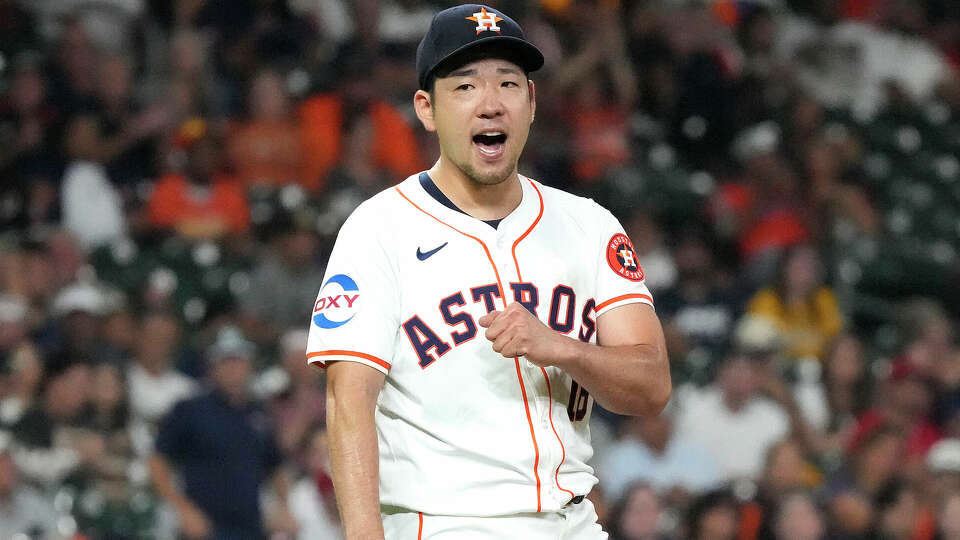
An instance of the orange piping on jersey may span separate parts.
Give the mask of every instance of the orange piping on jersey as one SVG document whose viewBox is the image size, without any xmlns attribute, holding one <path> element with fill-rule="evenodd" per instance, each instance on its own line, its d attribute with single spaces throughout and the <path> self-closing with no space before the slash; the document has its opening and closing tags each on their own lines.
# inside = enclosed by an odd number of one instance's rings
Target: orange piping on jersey
<svg viewBox="0 0 960 540">
<path fill-rule="evenodd" d="M 558 478 L 560 468 L 565 460 L 565 447 L 558 433 L 555 428 L 552 418 L 552 393 L 549 378 L 545 369 L 540 367 L 546 382 L 548 391 L 548 415 L 551 427 L 561 447 L 562 455 L 561 460 L 555 471 L 555 483 L 559 489 L 568 493 L 574 498 L 575 493 L 560 486 Z M 542 217 L 544 210 L 544 204 L 542 194 L 533 181 L 528 179 L 531 185 L 537 193 L 539 199 L 540 209 L 537 217 L 531 225 L 521 236 L 517 238 L 512 247 L 512 254 L 516 267 L 518 279 L 523 281 L 516 253 L 517 246 L 536 226 Z M 519 362 L 517 362 L 518 377 L 520 373 L 519 368 Z"/>
<path fill-rule="evenodd" d="M 389 371 L 391 368 L 391 364 L 376 357 L 368 354 L 353 351 L 339 350 L 326 350 L 307 354 L 308 363 L 312 358 L 324 356 L 347 356 L 361 358 L 372 362 L 384 368 Z"/>
<path fill-rule="evenodd" d="M 418 512 L 418 518 L 419 522 L 418 529 L 418 533 L 417 540 L 422 540 L 423 522 L 423 516 L 422 512 Z"/>
<path fill-rule="evenodd" d="M 561 460 L 555 471 L 555 482 L 558 488 L 559 489 L 569 494 L 573 498 L 576 496 L 573 492 L 559 485 L 559 470 L 565 460 L 565 447 L 554 425 L 552 418 L 552 392 L 549 378 L 544 367 L 540 367 L 547 385 L 548 393 L 548 398 L 550 405 L 549 418 L 551 427 L 561 447 L 562 455 Z"/>
<path fill-rule="evenodd" d="M 512 254 L 516 268 L 518 277 L 522 282 L 522 279 L 518 262 L 516 255 L 516 250 L 519 243 L 536 227 L 543 215 L 544 209 L 543 197 L 539 190 L 533 182 L 528 179 L 528 180 L 538 195 L 540 208 L 537 218 L 523 234 L 516 239 L 512 246 Z"/>
<path fill-rule="evenodd" d="M 534 473 L 536 481 L 537 503 L 537 512 L 541 512 L 541 483 L 538 470 L 539 464 L 539 450 L 534 430 L 527 397 L 519 365 L 519 358 L 515 356 L 515 365 L 524 404 L 527 419 L 535 452 Z M 463 235 L 476 241 L 481 245 L 495 273 L 498 287 L 500 291 L 501 300 L 506 304 L 506 298 L 505 293 L 499 273 L 488 248 L 483 241 L 478 238 L 468 234 L 445 222 L 423 209 L 406 196 L 399 188 L 395 186 L 396 192 L 415 208 L 433 219 L 439 223 Z M 541 215 L 542 213 L 542 197 L 541 199 Z"/>
<path fill-rule="evenodd" d="M 644 299 L 652 303 L 652 299 L 650 296 L 643 294 L 627 294 L 612 298 L 600 304 L 596 305 L 595 312 L 598 312 L 607 306 L 613 303 L 624 300 L 636 298 Z"/>
</svg>

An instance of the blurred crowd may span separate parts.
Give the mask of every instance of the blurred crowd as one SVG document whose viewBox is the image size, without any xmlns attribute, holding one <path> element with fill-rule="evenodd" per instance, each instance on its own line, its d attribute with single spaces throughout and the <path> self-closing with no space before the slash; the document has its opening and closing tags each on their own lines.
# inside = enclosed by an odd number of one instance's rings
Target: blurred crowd
<svg viewBox="0 0 960 540">
<path fill-rule="evenodd" d="M 517 19 L 546 55 L 545 69 L 534 74 L 539 111 L 520 171 L 553 186 L 590 196 L 616 213 L 635 243 L 668 338 L 676 391 L 666 412 L 658 418 L 622 418 L 595 407 L 592 422 L 599 485 L 590 496 L 613 539 L 960 539 L 960 351 L 956 338 L 960 299 L 960 11 L 951 0 L 506 0 L 489 2 Z M 324 428 L 324 380 L 303 361 L 308 318 L 336 232 L 347 215 L 365 198 L 432 164 L 440 150 L 412 115 L 415 47 L 442 1 L 420 0 L 0 0 L 0 539 L 340 538 Z"/>
</svg>

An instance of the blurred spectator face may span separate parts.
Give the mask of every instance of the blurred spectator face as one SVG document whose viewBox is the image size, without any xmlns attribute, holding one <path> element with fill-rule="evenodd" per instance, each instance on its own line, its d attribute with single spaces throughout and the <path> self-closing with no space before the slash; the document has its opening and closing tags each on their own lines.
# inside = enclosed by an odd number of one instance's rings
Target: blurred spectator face
<svg viewBox="0 0 960 540">
<path fill-rule="evenodd" d="M 253 81 L 248 99 L 248 106 L 252 117 L 259 121 L 274 121 L 286 119 L 289 109 L 289 99 L 282 79 L 277 73 L 270 71 L 263 71 L 258 74 Z"/>
<path fill-rule="evenodd" d="M 864 363 L 862 346 L 859 340 L 853 334 L 841 334 L 836 339 L 826 359 L 827 378 L 836 386 L 846 386 L 854 384 L 862 377 L 864 369 Z"/>
<path fill-rule="evenodd" d="M 284 258 L 292 265 L 297 267 L 312 263 L 318 246 L 318 236 L 311 231 L 299 229 L 285 236 L 283 243 Z"/>
<path fill-rule="evenodd" d="M 937 517 L 938 525 L 939 530 L 944 540 L 960 540 L 960 492 L 955 491 L 943 499 L 941 508 Z"/>
<path fill-rule="evenodd" d="M 711 268 L 713 264 L 712 255 L 707 245 L 700 239 L 693 235 L 686 235 L 677 247 L 675 251 L 675 261 L 679 273 L 682 278 L 698 278 L 708 276 Z"/>
<path fill-rule="evenodd" d="M 23 266 L 23 271 L 20 275 L 24 280 L 25 292 L 33 302 L 44 302 L 56 292 L 57 280 L 55 267 L 47 253 L 39 249 L 33 249 L 24 253 Z"/>
<path fill-rule="evenodd" d="M 918 418 L 927 414 L 931 407 L 934 397 L 932 391 L 925 381 L 915 371 L 900 377 L 895 377 L 889 386 L 889 403 L 898 412 L 909 418 Z"/>
<path fill-rule="evenodd" d="M 99 98 L 109 107 L 118 107 L 125 106 L 129 99 L 132 86 L 132 69 L 128 59 L 118 56 L 113 56 L 101 62 L 99 69 Z"/>
<path fill-rule="evenodd" d="M 220 148 L 214 138 L 210 136 L 204 136 L 196 141 L 190 153 L 190 166 L 191 176 L 190 180 L 195 183 L 204 184 L 209 183 L 215 173 L 219 170 L 221 159 Z"/>
<path fill-rule="evenodd" d="M 36 67 L 30 66 L 26 66 L 17 71 L 11 85 L 10 98 L 13 107 L 22 114 L 27 114 L 37 109 L 43 102 L 45 94 L 45 84 L 41 73 Z"/>
<path fill-rule="evenodd" d="M 764 481 L 775 496 L 804 486 L 804 480 L 806 465 L 799 445 L 795 442 L 788 440 L 773 447 L 769 453 L 765 471 Z"/>
<path fill-rule="evenodd" d="M 643 213 L 639 213 L 632 217 L 627 225 L 627 233 L 633 242 L 638 254 L 644 254 L 662 246 L 662 234 L 659 225 L 649 214 Z"/>
<path fill-rule="evenodd" d="M 313 370 L 305 360 L 307 340 L 306 332 L 301 330 L 295 330 L 289 332 L 282 338 L 281 342 L 283 349 L 282 364 L 284 368 L 290 375 L 293 381 L 310 380 L 314 377 Z"/>
<path fill-rule="evenodd" d="M 796 540 L 818 540 L 823 537 L 825 529 L 822 516 L 808 494 L 798 493 L 789 496 L 782 502 L 776 517 L 775 527 L 777 538 Z"/>
<path fill-rule="evenodd" d="M 91 379 L 90 368 L 82 364 L 74 364 L 65 371 L 55 377 L 49 384 L 47 391 L 47 402 L 52 408 L 51 412 L 56 416 L 62 418 L 74 418 L 88 402 L 89 396 Z"/>
<path fill-rule="evenodd" d="M 812 132 L 818 128 L 822 121 L 822 107 L 815 101 L 804 95 L 801 95 L 794 101 L 791 113 L 793 128 L 801 134 L 807 134 Z"/>
<path fill-rule="evenodd" d="M 100 153 L 100 128 L 95 117 L 88 115 L 80 115 L 71 120 L 66 130 L 65 143 L 68 156 L 74 161 L 96 161 Z"/>
<path fill-rule="evenodd" d="M 250 360 L 243 356 L 232 356 L 219 359 L 215 361 L 212 367 L 212 374 L 213 380 L 217 388 L 232 399 L 242 400 L 246 398 L 248 383 L 251 371 Z"/>
<path fill-rule="evenodd" d="M 657 495 L 651 487 L 646 485 L 642 485 L 627 491 L 625 505 L 617 526 L 622 536 L 617 537 L 626 540 L 637 540 L 655 538 L 658 530 L 658 524 L 662 510 L 661 504 Z"/>
<path fill-rule="evenodd" d="M 900 437 L 892 432 L 883 432 L 864 442 L 865 446 L 856 458 L 856 473 L 862 478 L 888 478 L 894 475 L 900 465 L 900 457 L 903 443 Z"/>
<path fill-rule="evenodd" d="M 724 502 L 707 510 L 701 518 L 700 523 L 698 540 L 732 540 L 736 537 L 738 522 L 738 513 L 736 508 L 728 502 Z"/>
<path fill-rule="evenodd" d="M 912 489 L 900 489 L 893 503 L 884 509 L 880 517 L 880 530 L 883 538 L 898 539 L 911 539 L 918 512 L 918 500 L 916 494 Z"/>
<path fill-rule="evenodd" d="M 60 53 L 60 63 L 69 78 L 74 90 L 83 93 L 91 93 L 95 84 L 96 60 L 92 43 L 80 20 L 76 19 L 68 23 L 64 28 L 61 34 Z"/>
<path fill-rule="evenodd" d="M 726 404 L 732 409 L 738 409 L 757 394 L 759 382 L 755 367 L 745 355 L 735 355 L 726 361 L 721 369 L 719 380 L 720 387 Z"/>
<path fill-rule="evenodd" d="M 93 346 L 100 338 L 101 326 L 101 319 L 97 315 L 83 311 L 73 311 L 66 315 L 63 322 L 63 328 L 70 346 L 81 351 L 90 351 Z"/>
<path fill-rule="evenodd" d="M 177 320 L 169 314 L 149 314 L 141 324 L 138 361 L 148 369 L 154 369 L 158 371 L 164 371 L 179 341 L 180 329 Z"/>
<path fill-rule="evenodd" d="M 830 504 L 830 510 L 833 526 L 837 533 L 854 538 L 862 537 L 869 529 L 873 523 L 874 512 L 870 503 L 861 496 L 853 493 L 844 493 L 833 498 Z"/>
<path fill-rule="evenodd" d="M 26 320 L 28 307 L 22 299 L 12 296 L 4 295 L 0 295 L 0 351 L 6 351 L 23 341 L 27 334 Z"/>
<path fill-rule="evenodd" d="M 137 344 L 138 339 L 136 325 L 132 315 L 127 309 L 120 309 L 107 316 L 103 326 L 103 333 L 105 341 L 123 351 L 127 352 L 133 350 Z"/>
<path fill-rule="evenodd" d="M 812 293 L 821 284 L 819 254 L 810 246 L 798 246 L 789 253 L 784 269 L 784 284 L 788 293 L 804 297 Z"/>
<path fill-rule="evenodd" d="M 28 390 L 36 389 L 40 382 L 43 375 L 43 366 L 39 355 L 34 345 L 30 342 L 26 342 L 15 349 L 11 356 L 10 364 L 11 372 L 11 384 L 13 388 Z"/>
<path fill-rule="evenodd" d="M 0 450 L 0 501 L 6 499 L 15 491 L 19 481 L 18 471 L 8 450 Z"/>
<path fill-rule="evenodd" d="M 205 48 L 200 33 L 190 30 L 182 30 L 175 33 L 171 39 L 170 47 L 171 63 L 171 71 L 180 76 L 186 76 L 199 73 L 205 64 Z"/>
<path fill-rule="evenodd" d="M 647 446 L 657 451 L 664 451 L 670 439 L 671 431 L 671 420 L 667 414 L 661 414 L 656 416 L 638 418 L 640 435 Z"/>
<path fill-rule="evenodd" d="M 115 365 L 109 364 L 100 364 L 93 370 L 91 396 L 90 396 L 92 404 L 99 410 L 112 410 L 120 403 L 124 395 L 124 390 L 123 383 L 119 369 Z"/>
</svg>

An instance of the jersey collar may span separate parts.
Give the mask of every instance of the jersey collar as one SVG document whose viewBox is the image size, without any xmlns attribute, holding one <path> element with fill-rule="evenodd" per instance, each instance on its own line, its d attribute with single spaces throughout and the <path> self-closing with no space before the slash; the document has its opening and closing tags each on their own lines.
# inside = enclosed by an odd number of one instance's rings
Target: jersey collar
<svg viewBox="0 0 960 540">
<path fill-rule="evenodd" d="M 486 238 L 493 236 L 498 239 L 517 238 L 531 228 L 542 213 L 542 198 L 534 186 L 532 180 L 522 175 L 518 175 L 522 191 L 521 203 L 513 211 L 502 219 L 496 230 L 483 221 L 464 213 L 445 197 L 449 206 L 427 191 L 421 183 L 420 174 L 412 176 L 397 186 L 403 193 L 419 206 L 438 219 L 464 232 Z"/>
</svg>

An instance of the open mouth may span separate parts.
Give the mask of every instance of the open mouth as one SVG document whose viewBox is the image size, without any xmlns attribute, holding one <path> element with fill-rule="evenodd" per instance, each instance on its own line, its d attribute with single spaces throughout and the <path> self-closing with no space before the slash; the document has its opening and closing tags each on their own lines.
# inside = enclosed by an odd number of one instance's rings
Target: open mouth
<svg viewBox="0 0 960 540">
<path fill-rule="evenodd" d="M 489 131 L 476 134 L 472 138 L 473 142 L 481 154 L 485 157 L 491 159 L 499 158 L 503 154 L 507 137 L 505 133 L 498 131 Z"/>
</svg>

